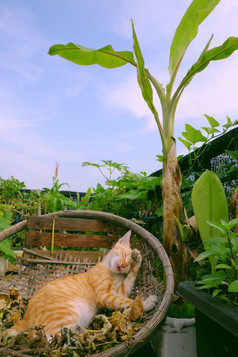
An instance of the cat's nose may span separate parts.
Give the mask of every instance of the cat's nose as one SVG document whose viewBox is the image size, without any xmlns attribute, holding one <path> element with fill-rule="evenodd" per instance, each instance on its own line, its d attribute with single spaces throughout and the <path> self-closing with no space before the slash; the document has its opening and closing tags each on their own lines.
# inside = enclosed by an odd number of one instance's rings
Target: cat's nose
<svg viewBox="0 0 238 357">
<path fill-rule="evenodd" d="M 127 264 L 126 266 L 126 263 L 122 262 L 121 264 L 121 268 L 126 268 Z"/>
</svg>

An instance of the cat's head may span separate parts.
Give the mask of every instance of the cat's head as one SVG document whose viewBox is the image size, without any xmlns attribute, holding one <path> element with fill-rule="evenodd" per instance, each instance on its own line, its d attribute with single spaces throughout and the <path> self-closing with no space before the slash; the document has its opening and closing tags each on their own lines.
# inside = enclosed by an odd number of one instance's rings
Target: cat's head
<svg viewBox="0 0 238 357">
<path fill-rule="evenodd" d="M 112 249 L 110 253 L 110 266 L 111 270 L 115 273 L 128 273 L 130 270 L 132 258 L 132 251 L 130 245 L 130 241 L 131 231 L 128 231 L 123 237 L 118 240 L 118 241 Z"/>
</svg>

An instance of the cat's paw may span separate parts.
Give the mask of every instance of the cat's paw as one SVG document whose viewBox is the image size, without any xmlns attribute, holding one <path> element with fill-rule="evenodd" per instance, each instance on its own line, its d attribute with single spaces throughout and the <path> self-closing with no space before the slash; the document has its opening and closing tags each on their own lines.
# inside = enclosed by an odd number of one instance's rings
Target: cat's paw
<svg viewBox="0 0 238 357">
<path fill-rule="evenodd" d="M 142 260 L 142 257 L 140 251 L 137 249 L 133 249 L 132 254 L 132 265 L 137 265 L 138 267 L 139 268 L 141 264 Z"/>
<path fill-rule="evenodd" d="M 143 301 L 143 303 L 144 311 L 147 312 L 155 308 L 156 305 L 158 301 L 158 297 L 155 295 L 150 295 L 147 299 Z"/>
</svg>

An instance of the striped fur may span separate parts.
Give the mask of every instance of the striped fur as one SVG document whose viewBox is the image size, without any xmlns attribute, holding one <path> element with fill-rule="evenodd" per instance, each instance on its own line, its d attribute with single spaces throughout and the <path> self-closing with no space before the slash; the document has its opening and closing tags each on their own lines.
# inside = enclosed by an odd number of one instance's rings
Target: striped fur
<svg viewBox="0 0 238 357">
<path fill-rule="evenodd" d="M 6 332 L 16 333 L 38 325 L 43 325 L 48 339 L 52 335 L 59 334 L 62 327 L 68 327 L 78 325 L 82 328 L 88 327 L 93 317 L 101 308 L 105 308 L 113 310 L 130 308 L 134 302 L 129 298 L 142 260 L 140 252 L 136 249 L 132 251 L 130 247 L 130 240 L 131 230 L 123 236 L 109 252 L 102 261 L 85 273 L 68 276 L 57 279 L 45 284 L 29 302 L 24 318 Z M 156 296 L 151 296 L 143 302 L 145 312 L 155 307 L 157 300 Z"/>
</svg>

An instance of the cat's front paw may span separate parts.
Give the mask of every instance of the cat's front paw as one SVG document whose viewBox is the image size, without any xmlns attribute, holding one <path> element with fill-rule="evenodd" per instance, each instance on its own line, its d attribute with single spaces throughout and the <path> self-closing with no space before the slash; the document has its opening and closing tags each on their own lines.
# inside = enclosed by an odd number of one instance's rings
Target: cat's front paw
<svg viewBox="0 0 238 357">
<path fill-rule="evenodd" d="M 155 295 L 150 295 L 147 299 L 143 301 L 143 303 L 144 311 L 147 312 L 155 308 L 155 307 L 158 302 L 158 297 Z"/>
<path fill-rule="evenodd" d="M 138 267 L 139 268 L 141 264 L 142 260 L 142 257 L 140 251 L 138 249 L 134 249 L 132 252 L 132 265 L 137 265 Z"/>
</svg>

